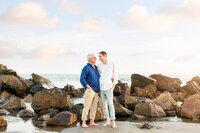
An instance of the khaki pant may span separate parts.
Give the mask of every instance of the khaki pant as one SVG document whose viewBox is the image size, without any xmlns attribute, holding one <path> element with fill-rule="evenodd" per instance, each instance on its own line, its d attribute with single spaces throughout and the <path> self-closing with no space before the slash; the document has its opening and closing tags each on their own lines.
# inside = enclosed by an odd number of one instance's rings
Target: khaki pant
<svg viewBox="0 0 200 133">
<path fill-rule="evenodd" d="M 95 119 L 97 108 L 97 106 L 99 98 L 98 93 L 97 93 L 92 90 L 88 90 L 88 88 L 85 92 L 84 109 L 83 107 L 82 116 L 82 121 L 85 120 L 87 120 L 88 113 L 90 110 L 90 119 Z"/>
</svg>

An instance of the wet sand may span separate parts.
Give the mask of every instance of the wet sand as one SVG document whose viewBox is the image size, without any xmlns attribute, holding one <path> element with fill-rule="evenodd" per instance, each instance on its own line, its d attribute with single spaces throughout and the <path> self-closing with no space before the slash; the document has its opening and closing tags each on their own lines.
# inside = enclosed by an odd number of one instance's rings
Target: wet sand
<svg viewBox="0 0 200 133">
<path fill-rule="evenodd" d="M 175 133 L 179 132 L 184 133 L 199 133 L 200 131 L 200 123 L 195 123 L 177 122 L 166 122 L 168 121 L 160 122 L 152 122 L 150 123 L 154 126 L 153 127 L 152 129 L 141 129 L 137 127 L 141 124 L 139 123 L 131 122 L 127 122 L 117 121 L 117 123 L 118 127 L 114 129 L 109 126 L 107 127 L 103 127 L 102 124 L 103 124 L 102 122 L 98 123 L 99 125 L 95 127 L 83 128 L 79 126 L 78 127 L 66 128 L 60 132 L 63 133 L 84 133 L 124 133 L 122 132 L 127 133 Z"/>
</svg>

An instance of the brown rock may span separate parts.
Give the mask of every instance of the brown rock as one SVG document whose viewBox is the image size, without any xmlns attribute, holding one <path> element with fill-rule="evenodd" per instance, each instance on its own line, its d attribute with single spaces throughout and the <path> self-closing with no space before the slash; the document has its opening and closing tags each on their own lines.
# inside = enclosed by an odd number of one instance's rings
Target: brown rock
<svg viewBox="0 0 200 133">
<path fill-rule="evenodd" d="M 159 106 L 154 103 L 152 103 L 154 102 L 150 100 L 146 100 L 145 103 L 138 103 L 135 108 L 134 113 L 135 114 L 145 116 L 149 118 L 154 117 L 165 117 L 166 115 L 163 109 Z"/>
<path fill-rule="evenodd" d="M 73 123 L 77 121 L 77 115 L 75 114 L 73 114 L 67 111 L 62 111 L 64 112 L 61 112 L 52 118 L 48 121 L 47 120 L 47 125 L 63 126 L 69 126 L 73 124 Z"/>
<path fill-rule="evenodd" d="M 200 93 L 200 86 L 194 81 L 189 81 L 189 83 L 188 81 L 186 85 L 182 87 L 183 89 L 184 90 L 191 95 L 195 94 Z"/>
<path fill-rule="evenodd" d="M 34 97 L 30 94 L 29 94 L 24 98 L 24 102 L 29 103 L 31 103 L 33 98 Z"/>
<path fill-rule="evenodd" d="M 0 74 L 5 74 L 3 72 L 7 70 L 7 66 L 6 66 L 2 64 L 0 64 Z"/>
<path fill-rule="evenodd" d="M 186 99 L 183 104 L 181 111 L 181 116 L 187 118 L 189 118 L 195 120 L 200 120 L 200 94 L 195 94 L 191 96 Z"/>
<path fill-rule="evenodd" d="M 23 100 L 24 99 L 21 99 L 17 97 L 15 98 L 13 98 L 5 103 L 0 107 L 3 109 L 5 109 L 9 111 L 14 111 L 21 110 L 26 108 L 26 106 Z"/>
<path fill-rule="evenodd" d="M 144 76 L 137 74 L 132 74 L 131 77 L 131 93 L 134 93 L 135 92 L 135 88 L 137 87 L 141 88 L 145 88 L 147 86 L 151 84 L 152 85 L 156 84 L 155 83 L 155 81 L 154 80 Z"/>
<path fill-rule="evenodd" d="M 41 76 L 34 73 L 31 74 L 31 75 L 35 84 L 52 84 L 50 83 L 52 82 L 47 79 Z"/>
<path fill-rule="evenodd" d="M 150 76 L 152 78 L 156 80 L 157 89 L 162 92 L 167 91 L 172 93 L 175 92 L 180 92 L 181 88 L 181 86 L 180 86 L 182 82 L 181 80 L 177 78 L 173 78 L 169 77 L 159 74 L 154 74 Z"/>
<path fill-rule="evenodd" d="M 6 90 L 15 95 L 20 97 L 24 97 L 23 96 L 27 88 L 21 80 L 16 77 L 12 75 L 0 75 L 0 83 L 1 89 L 2 89 Z"/>
<path fill-rule="evenodd" d="M 115 114 L 118 116 L 129 116 L 133 114 L 133 112 L 124 107 L 119 103 L 118 102 L 115 98 L 114 101 Z"/>
<path fill-rule="evenodd" d="M 36 115 L 33 111 L 26 109 L 19 111 L 18 114 L 19 117 L 35 117 Z"/>
<path fill-rule="evenodd" d="M 142 88 L 136 87 L 135 91 L 137 96 L 142 97 L 146 97 L 152 99 L 156 97 L 157 90 L 155 85 L 150 85 L 152 84 L 149 85 L 144 88 Z"/>
<path fill-rule="evenodd" d="M 134 96 L 125 96 L 124 100 L 125 98 L 125 107 L 131 110 L 134 110 L 135 106 L 138 102 L 138 97 Z"/>
<path fill-rule="evenodd" d="M 14 95 L 9 92 L 5 90 L 0 94 L 0 98 L 9 99 L 10 98 L 14 98 L 16 96 Z"/>
<path fill-rule="evenodd" d="M 0 127 L 2 127 L 7 126 L 7 121 L 3 118 L 5 117 L 0 116 Z"/>
<path fill-rule="evenodd" d="M 42 110 L 51 109 L 49 108 L 60 109 L 64 109 L 66 110 L 71 108 L 74 104 L 72 100 L 69 95 L 67 95 L 62 91 L 60 89 L 54 88 L 55 89 L 44 90 L 39 92 L 34 95 L 32 102 L 32 107 L 34 110 L 34 111 L 38 112 Z"/>
<path fill-rule="evenodd" d="M 113 93 L 114 93 L 114 96 L 118 96 L 122 95 L 126 96 L 124 95 L 129 96 L 130 96 L 130 88 L 128 84 L 129 83 L 124 83 L 118 82 L 115 86 Z"/>
<path fill-rule="evenodd" d="M 155 99 L 153 99 L 153 102 L 158 105 L 162 107 L 164 109 L 162 110 L 169 111 L 176 110 L 176 109 L 178 106 L 177 102 L 172 98 L 170 93 L 166 91 L 164 92 L 160 95 L 160 96 Z"/>
</svg>

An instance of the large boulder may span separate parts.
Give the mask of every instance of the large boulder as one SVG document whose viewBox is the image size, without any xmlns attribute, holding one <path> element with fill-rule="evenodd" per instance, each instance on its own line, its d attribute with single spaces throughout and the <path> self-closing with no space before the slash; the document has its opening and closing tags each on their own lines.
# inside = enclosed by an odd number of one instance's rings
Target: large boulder
<svg viewBox="0 0 200 133">
<path fill-rule="evenodd" d="M 51 84 L 51 81 L 37 74 L 33 73 L 31 75 L 33 79 L 33 82 L 36 84 Z"/>
<path fill-rule="evenodd" d="M 156 80 L 156 85 L 158 90 L 162 92 L 167 91 L 172 93 L 175 92 L 180 92 L 181 90 L 181 86 L 180 86 L 182 82 L 181 80 L 177 78 L 173 78 L 169 77 L 159 74 L 154 74 L 150 76 L 152 78 Z"/>
<path fill-rule="evenodd" d="M 135 93 L 135 91 L 136 87 L 143 88 L 144 88 L 149 85 L 151 84 L 152 85 L 156 84 L 155 83 L 155 81 L 154 80 L 149 78 L 142 75 L 136 74 L 132 74 L 131 77 L 131 93 Z"/>
<path fill-rule="evenodd" d="M 0 88 L 6 90 L 15 95 L 21 97 L 23 97 L 25 92 L 26 92 L 27 86 L 18 78 L 12 75 L 0 75 Z"/>
<path fill-rule="evenodd" d="M 1 109 L 5 109 L 12 112 L 12 111 L 16 111 L 21 110 L 26 108 L 26 106 L 23 100 L 24 99 L 21 99 L 18 97 L 14 98 L 13 98 L 6 102 L 0 107 Z"/>
<path fill-rule="evenodd" d="M 115 114 L 118 116 L 129 116 L 133 114 L 133 112 L 126 108 L 121 105 L 116 99 L 117 98 L 114 98 L 114 102 Z"/>
<path fill-rule="evenodd" d="M 134 114 L 141 115 L 149 118 L 158 117 L 165 117 L 166 115 L 163 109 L 161 109 L 163 108 L 157 105 L 152 101 L 151 100 L 147 100 L 143 103 L 138 103 L 135 107 Z"/>
<path fill-rule="evenodd" d="M 5 117 L 0 116 L 0 127 L 2 127 L 7 126 L 7 121 L 3 118 Z"/>
<path fill-rule="evenodd" d="M 138 97 L 134 96 L 125 96 L 124 100 L 125 102 L 125 108 L 127 108 L 131 110 L 134 110 L 135 106 L 138 102 Z"/>
<path fill-rule="evenodd" d="M 157 93 L 157 89 L 155 85 L 149 84 L 151 85 L 146 86 L 145 88 L 141 88 L 137 87 L 135 88 L 135 92 L 138 97 L 146 97 L 151 99 L 155 98 Z"/>
<path fill-rule="evenodd" d="M 62 111 L 64 112 L 61 112 L 49 120 L 47 121 L 47 125 L 60 126 L 69 126 L 76 122 L 77 120 L 77 115 L 75 114 L 71 114 L 73 113 L 66 111 Z"/>
<path fill-rule="evenodd" d="M 74 104 L 72 100 L 69 95 L 65 94 L 64 92 L 57 88 L 53 88 L 55 89 L 44 90 L 39 92 L 34 95 L 32 102 L 32 107 L 34 110 L 34 111 L 38 112 L 42 110 L 50 109 L 51 108 L 58 109 L 62 109 L 66 110 L 71 108 Z"/>
<path fill-rule="evenodd" d="M 33 117 L 37 116 L 33 111 L 26 109 L 19 111 L 18 114 L 19 117 Z"/>
<path fill-rule="evenodd" d="M 153 102 L 163 108 L 163 110 L 168 111 L 176 110 L 178 107 L 178 105 L 176 101 L 174 100 L 169 92 L 166 91 L 164 92 L 159 96 L 157 98 L 153 99 Z"/>
<path fill-rule="evenodd" d="M 195 94 L 191 96 L 186 99 L 183 104 L 181 111 L 181 116 L 187 118 L 189 118 L 195 120 L 200 120 L 200 94 Z"/>
<path fill-rule="evenodd" d="M 82 88 L 74 89 L 76 88 L 72 85 L 67 84 L 62 90 L 70 95 L 70 96 L 75 97 L 79 97 L 79 98 L 83 96 L 84 94 L 84 88 Z"/>
<path fill-rule="evenodd" d="M 126 96 L 124 95 L 129 96 L 130 96 L 130 88 L 128 84 L 129 83 L 124 83 L 118 82 L 115 86 L 113 93 L 114 93 L 114 96 L 118 96 L 122 95 Z"/>
<path fill-rule="evenodd" d="M 199 84 L 195 81 L 189 81 L 189 83 L 188 81 L 186 85 L 182 87 L 183 90 L 187 92 L 187 93 L 191 95 L 195 94 L 200 93 L 200 88 Z"/>
<path fill-rule="evenodd" d="M 77 115 L 78 122 L 79 121 L 81 121 L 82 109 L 83 111 L 84 105 L 81 103 L 75 105 L 70 109 L 70 113 L 71 111 L 72 113 Z"/>
</svg>

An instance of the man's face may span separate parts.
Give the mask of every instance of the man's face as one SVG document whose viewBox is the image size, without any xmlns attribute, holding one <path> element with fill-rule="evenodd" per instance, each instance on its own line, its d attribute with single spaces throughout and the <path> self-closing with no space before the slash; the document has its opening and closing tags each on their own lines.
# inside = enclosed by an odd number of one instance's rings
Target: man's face
<svg viewBox="0 0 200 133">
<path fill-rule="evenodd" d="M 91 62 L 89 63 L 96 64 L 96 58 L 97 57 L 93 56 L 91 57 L 90 57 L 89 61 Z"/>
<path fill-rule="evenodd" d="M 99 54 L 99 59 L 102 63 L 103 62 L 106 60 L 106 56 L 105 56 L 101 54 Z"/>
</svg>

